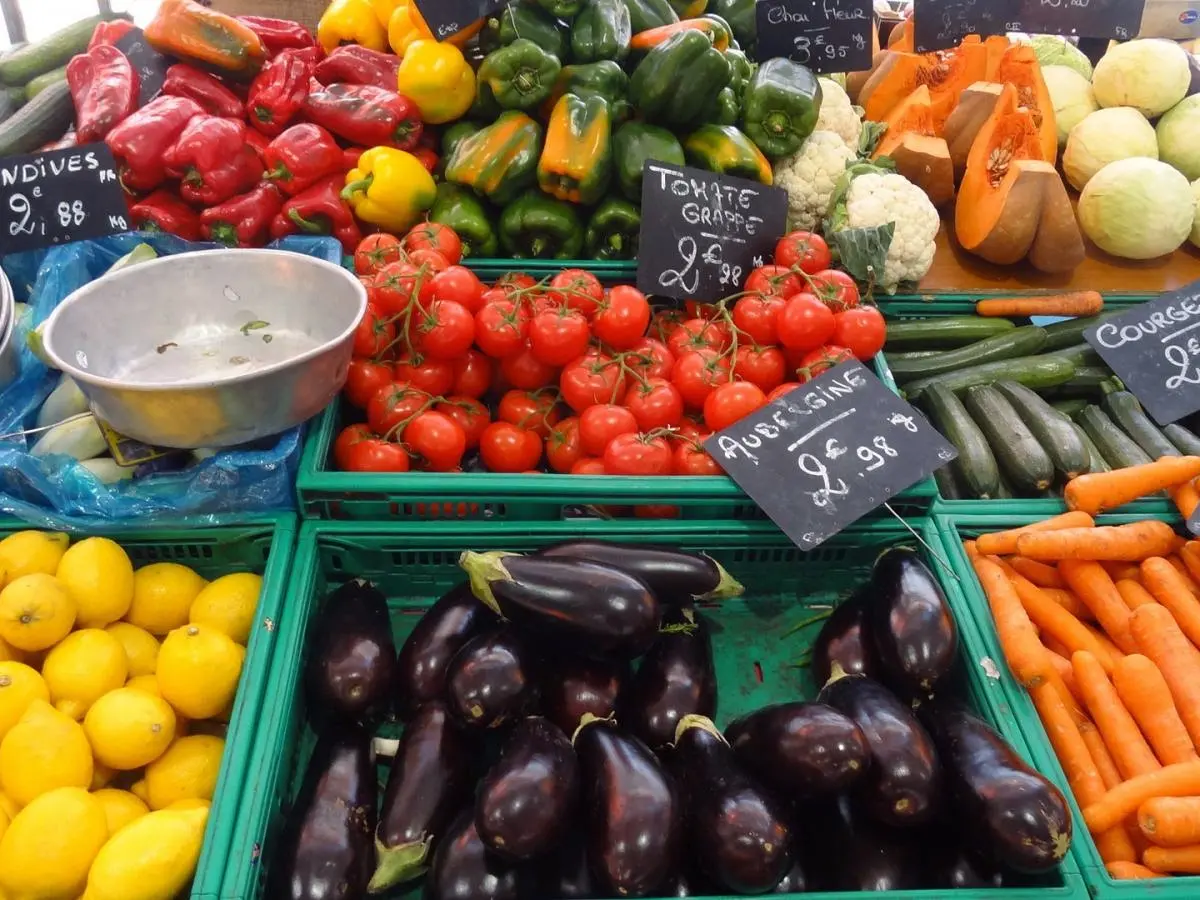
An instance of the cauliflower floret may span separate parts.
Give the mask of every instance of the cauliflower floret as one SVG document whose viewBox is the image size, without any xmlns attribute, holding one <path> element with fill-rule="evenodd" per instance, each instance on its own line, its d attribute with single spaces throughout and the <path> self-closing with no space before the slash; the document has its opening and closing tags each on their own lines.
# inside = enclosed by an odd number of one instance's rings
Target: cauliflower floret
<svg viewBox="0 0 1200 900">
<path fill-rule="evenodd" d="M 816 130 L 830 131 L 839 135 L 846 144 L 852 148 L 857 148 L 862 127 L 862 119 L 854 107 L 848 95 L 841 85 L 829 78 L 821 77 L 818 79 L 822 92 L 822 97 Z"/>
<path fill-rule="evenodd" d="M 934 257 L 935 241 L 940 225 L 939 214 L 924 192 L 902 175 L 866 173 L 853 179 L 846 194 L 846 216 L 842 228 L 870 228 L 895 223 L 895 233 L 886 258 L 885 269 L 877 284 L 884 290 L 892 294 L 901 282 L 918 281 L 928 272 Z"/>
<path fill-rule="evenodd" d="M 774 167 L 774 183 L 787 191 L 789 201 L 788 230 L 814 230 L 826 213 L 836 183 L 850 162 L 855 161 L 856 155 L 837 134 L 827 131 L 816 131 L 809 136 L 796 154 L 777 161 Z"/>
</svg>

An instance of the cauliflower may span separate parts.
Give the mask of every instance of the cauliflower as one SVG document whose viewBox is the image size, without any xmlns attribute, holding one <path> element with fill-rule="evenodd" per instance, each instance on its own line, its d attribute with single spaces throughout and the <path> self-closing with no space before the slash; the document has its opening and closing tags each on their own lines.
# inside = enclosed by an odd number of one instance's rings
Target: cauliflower
<svg viewBox="0 0 1200 900">
<path fill-rule="evenodd" d="M 827 212 L 836 183 L 849 164 L 857 158 L 855 153 L 836 133 L 818 130 L 808 137 L 797 153 L 779 160 L 774 164 L 774 184 L 786 190 L 789 199 L 788 230 L 814 230 Z"/>
<path fill-rule="evenodd" d="M 828 131 L 838 134 L 849 147 L 857 149 L 862 126 L 862 119 L 852 104 L 848 95 L 841 85 L 829 78 L 822 77 L 818 79 L 822 92 L 822 100 L 815 130 Z"/>
</svg>

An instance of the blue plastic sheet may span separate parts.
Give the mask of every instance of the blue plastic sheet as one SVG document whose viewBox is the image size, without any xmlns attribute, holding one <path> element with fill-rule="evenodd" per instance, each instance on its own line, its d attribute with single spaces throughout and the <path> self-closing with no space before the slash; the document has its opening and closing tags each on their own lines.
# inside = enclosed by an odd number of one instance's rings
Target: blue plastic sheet
<svg viewBox="0 0 1200 900">
<path fill-rule="evenodd" d="M 167 234 L 131 233 L 4 257 L 3 268 L 13 282 L 18 301 L 30 304 L 14 335 L 21 348 L 19 377 L 0 395 L 0 464 L 0 511 L 40 527 L 79 530 L 102 523 L 151 527 L 171 525 L 204 526 L 230 521 L 230 516 L 295 509 L 294 486 L 302 445 L 301 427 L 254 446 L 228 449 L 181 471 L 155 474 L 114 485 L 104 484 L 69 456 L 38 458 L 28 452 L 29 440 L 18 432 L 33 427 L 39 409 L 62 376 L 41 363 L 26 346 L 26 332 L 44 321 L 61 302 L 74 291 L 108 271 L 115 262 L 140 244 L 150 244 L 160 256 L 214 248 L 218 245 L 185 242 Z M 270 246 L 341 264 L 341 244 L 330 238 L 288 237 Z"/>
</svg>

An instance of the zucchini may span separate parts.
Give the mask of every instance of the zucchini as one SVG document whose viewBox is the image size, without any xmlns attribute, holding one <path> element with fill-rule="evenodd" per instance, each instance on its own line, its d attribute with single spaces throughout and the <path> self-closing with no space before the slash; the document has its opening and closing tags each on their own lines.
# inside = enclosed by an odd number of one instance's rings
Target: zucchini
<svg viewBox="0 0 1200 900">
<path fill-rule="evenodd" d="M 1111 468 L 1116 469 L 1145 464 L 1152 461 L 1148 455 L 1109 418 L 1099 406 L 1090 405 L 1079 413 L 1076 419 Z"/>
<path fill-rule="evenodd" d="M 48 87 L 9 118 L 0 124 L 0 157 L 33 152 L 48 143 L 62 137 L 68 129 L 74 117 L 74 107 L 67 82 L 61 81 Z"/>
<path fill-rule="evenodd" d="M 1005 478 L 1002 471 L 995 499 L 1001 500 L 1008 499 L 1018 499 L 1018 498 L 1011 485 Z"/>
<path fill-rule="evenodd" d="M 1042 492 L 1053 483 L 1055 470 L 1052 460 L 1005 396 L 993 384 L 976 384 L 965 391 L 963 398 L 964 405 L 987 438 L 990 446 L 1001 468 L 1018 490 L 1024 493 Z"/>
<path fill-rule="evenodd" d="M 1093 402 L 1100 399 L 1104 393 L 1104 387 L 1111 383 L 1114 376 L 1110 370 L 1104 367 L 1077 366 L 1074 377 L 1064 383 L 1039 392 L 1048 400 L 1083 399 Z"/>
<path fill-rule="evenodd" d="M 917 397 L 932 384 L 943 384 L 955 393 L 976 385 L 990 384 L 1000 380 L 1013 380 L 1035 389 L 1051 387 L 1067 382 L 1075 375 L 1076 367 L 1070 361 L 1052 354 L 1021 357 L 964 368 L 959 370 L 913 381 L 904 386 L 903 392 L 909 400 Z"/>
<path fill-rule="evenodd" d="M 24 90 L 19 88 L 0 88 L 0 124 L 13 116 L 25 103 L 25 97 Z"/>
<path fill-rule="evenodd" d="M 1089 344 L 1084 343 L 1053 351 L 1058 355 L 1069 360 L 1078 367 L 1107 367 L 1102 358 Z"/>
<path fill-rule="evenodd" d="M 1016 326 L 1008 319 L 973 316 L 961 316 L 897 321 L 887 324 L 885 351 L 944 349 L 959 347 L 1014 330 Z"/>
<path fill-rule="evenodd" d="M 51 85 L 66 79 L 66 67 L 62 66 L 34 78 L 24 87 L 24 94 L 26 101 L 31 100 Z"/>
<path fill-rule="evenodd" d="M 1079 439 L 1069 418 L 1055 409 L 1028 387 L 1011 381 L 996 382 L 995 388 L 1008 400 L 1024 423 L 1053 462 L 1055 470 L 1067 480 L 1089 471 L 1087 450 Z"/>
<path fill-rule="evenodd" d="M 1035 354 L 1039 352 L 1045 343 L 1045 331 L 1037 326 L 1025 326 L 960 348 L 944 352 L 934 357 L 915 360 L 889 360 L 888 364 L 896 380 L 901 383 L 987 363 Z"/>
<path fill-rule="evenodd" d="M 1180 452 L 1150 420 L 1145 414 L 1135 396 L 1127 391 L 1116 391 L 1106 395 L 1101 402 L 1101 407 L 1118 426 L 1153 459 L 1165 456 L 1180 456 Z"/>
<path fill-rule="evenodd" d="M 1072 419 L 1083 409 L 1089 405 L 1089 401 L 1085 399 L 1065 399 L 1063 400 L 1054 400 L 1050 405 L 1061 413 Z"/>
<path fill-rule="evenodd" d="M 935 480 L 940 497 L 944 500 L 959 500 L 964 499 L 953 470 L 949 464 L 934 471 L 933 475 Z"/>
<path fill-rule="evenodd" d="M 1077 422 L 1071 422 L 1073 427 L 1088 452 L 1090 473 L 1098 473 L 1111 471 L 1110 467 L 1099 450 L 1083 428 Z"/>
<path fill-rule="evenodd" d="M 940 350 L 924 350 L 922 351 L 913 351 L 894 353 L 888 353 L 886 358 L 890 363 L 897 360 L 908 361 L 919 359 L 926 359 L 937 356 L 944 352 Z"/>
<path fill-rule="evenodd" d="M 982 499 L 994 499 L 999 481 L 998 465 L 986 438 L 957 396 L 948 388 L 934 385 L 923 394 L 921 405 L 934 425 L 958 450 L 959 455 L 950 465 L 957 482 L 968 495 Z"/>
<path fill-rule="evenodd" d="M 64 65 L 75 55 L 85 52 L 97 25 L 114 18 L 130 18 L 125 15 L 114 16 L 110 14 L 92 16 L 67 25 L 42 40 L 31 42 L 0 59 L 0 83 L 12 86 L 23 85 L 42 74 Z"/>
<path fill-rule="evenodd" d="M 1045 326 L 1048 338 L 1047 345 L 1047 350 L 1056 350 L 1069 347 L 1084 341 L 1083 333 L 1085 329 L 1115 315 L 1120 314 L 1123 310 L 1113 310 L 1095 316 L 1075 318 Z"/>
<path fill-rule="evenodd" d="M 1185 455 L 1194 456 L 1200 456 L 1200 438 L 1187 428 L 1177 423 L 1173 423 L 1162 427 L 1162 432 L 1172 443 L 1178 449 Z"/>
</svg>

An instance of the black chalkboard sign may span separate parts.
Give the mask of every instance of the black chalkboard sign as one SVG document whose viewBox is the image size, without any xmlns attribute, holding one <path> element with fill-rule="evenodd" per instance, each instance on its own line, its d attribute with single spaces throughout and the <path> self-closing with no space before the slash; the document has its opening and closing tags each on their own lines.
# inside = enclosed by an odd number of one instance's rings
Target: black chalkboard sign
<svg viewBox="0 0 1200 900">
<path fill-rule="evenodd" d="M 417 8 L 425 22 L 438 40 L 443 40 L 454 35 L 476 21 L 489 15 L 509 4 L 503 0 L 415 0 Z"/>
<path fill-rule="evenodd" d="M 866 70 L 872 66 L 871 36 L 873 16 L 872 0 L 759 0 L 756 8 L 758 43 L 757 55 L 761 59 L 787 57 L 818 73 Z"/>
<path fill-rule="evenodd" d="M 644 164 L 638 278 L 638 286 L 644 293 L 673 298 L 713 301 L 740 291 L 751 270 L 768 260 L 778 239 L 785 233 L 788 201 L 784 190 L 741 178 L 650 160 Z"/>
<path fill-rule="evenodd" d="M 1187 523 L 1187 527 L 1190 533 L 1195 536 L 1200 536 L 1200 506 L 1198 506 L 1189 518 Z"/>
<path fill-rule="evenodd" d="M 0 254 L 4 254 L 129 231 L 127 206 L 112 153 L 104 143 L 93 143 L 82 146 L 33 154 L 0 158 Z"/>
<path fill-rule="evenodd" d="M 886 387 L 859 362 L 847 362 L 828 371 L 703 442 L 707 451 L 801 550 L 813 548 L 957 457 L 957 451 L 919 412 Z"/>
<path fill-rule="evenodd" d="M 1086 329 L 1084 336 L 1159 425 L 1169 424 L 1200 410 L 1200 280 Z"/>
<path fill-rule="evenodd" d="M 117 41 L 115 46 L 123 52 L 130 61 L 139 78 L 139 107 L 143 106 L 159 95 L 162 89 L 167 70 L 176 60 L 159 52 L 148 44 L 140 28 L 134 28 Z"/>
<path fill-rule="evenodd" d="M 1146 0 L 914 0 L 914 42 L 918 52 L 943 49 L 956 45 L 968 34 L 990 35 L 1017 32 L 1126 40 L 1138 34 Z"/>
</svg>

